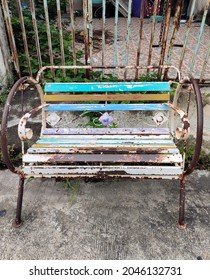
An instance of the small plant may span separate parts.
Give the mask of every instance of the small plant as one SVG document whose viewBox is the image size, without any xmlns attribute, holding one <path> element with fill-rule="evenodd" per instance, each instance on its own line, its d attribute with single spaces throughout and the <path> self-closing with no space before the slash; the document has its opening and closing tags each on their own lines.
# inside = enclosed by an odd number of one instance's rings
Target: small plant
<svg viewBox="0 0 210 280">
<path fill-rule="evenodd" d="M 177 146 L 179 149 L 182 155 L 185 149 L 185 158 L 186 166 L 189 165 L 189 164 L 192 159 L 193 155 L 195 151 L 195 138 L 191 136 L 190 136 L 186 144 L 186 149 L 185 147 L 185 143 L 182 141 L 177 141 Z M 201 152 L 198 163 L 197 164 L 196 169 L 203 170 L 210 170 L 210 154 L 205 152 L 206 151 L 201 151 Z"/>
<path fill-rule="evenodd" d="M 8 93 L 9 92 L 5 91 L 4 92 L 0 94 L 0 105 L 4 105 L 6 101 Z"/>
<path fill-rule="evenodd" d="M 66 178 L 65 190 L 66 189 L 67 189 L 71 191 L 70 202 L 70 207 L 72 206 L 77 192 L 78 192 L 79 188 L 80 184 L 79 186 L 79 182 L 75 182 L 77 183 L 75 185 L 71 185 L 73 184 L 71 183 L 69 178 Z"/>
<path fill-rule="evenodd" d="M 161 81 L 161 74 L 160 74 L 157 72 L 152 72 L 150 73 L 141 75 L 139 79 L 138 80 L 138 81 L 143 82 L 159 81 Z"/>
</svg>

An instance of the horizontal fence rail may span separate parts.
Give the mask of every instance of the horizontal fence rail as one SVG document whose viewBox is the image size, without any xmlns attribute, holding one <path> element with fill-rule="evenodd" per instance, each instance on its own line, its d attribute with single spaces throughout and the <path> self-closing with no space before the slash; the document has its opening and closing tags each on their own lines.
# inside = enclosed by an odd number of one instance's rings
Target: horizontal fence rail
<svg viewBox="0 0 210 280">
<path fill-rule="evenodd" d="M 15 71 L 19 77 L 26 75 L 36 76 L 40 68 L 47 66 L 89 66 L 94 68 L 87 68 L 82 71 L 76 68 L 70 71 L 64 67 L 58 72 L 52 67 L 47 74 L 47 78 L 54 80 L 65 79 L 69 77 L 80 77 L 84 74 L 88 79 L 92 74 L 92 70 L 101 67 L 102 74 L 108 74 L 123 80 L 138 80 L 141 75 L 150 75 L 152 70 L 149 66 L 155 66 L 160 77 L 166 79 L 177 79 L 175 71 L 160 66 L 164 65 L 177 67 L 183 76 L 193 75 L 201 82 L 210 82 L 210 68 L 209 64 L 210 48 L 209 40 L 210 36 L 210 28 L 207 24 L 210 7 L 210 0 L 203 1 L 202 11 L 198 11 L 198 1 L 192 0 L 187 10 L 184 0 L 176 0 L 176 7 L 173 0 L 158 0 L 150 1 L 142 0 L 138 5 L 132 0 L 103 0 L 99 1 L 89 0 L 83 0 L 82 7 L 78 8 L 78 0 L 45 0 L 41 1 L 31 0 L 25 1 L 17 0 L 13 1 L 7 0 L 1 0 L 1 6 L 3 11 L 10 49 Z M 184 12 L 188 14 L 183 21 Z"/>
</svg>

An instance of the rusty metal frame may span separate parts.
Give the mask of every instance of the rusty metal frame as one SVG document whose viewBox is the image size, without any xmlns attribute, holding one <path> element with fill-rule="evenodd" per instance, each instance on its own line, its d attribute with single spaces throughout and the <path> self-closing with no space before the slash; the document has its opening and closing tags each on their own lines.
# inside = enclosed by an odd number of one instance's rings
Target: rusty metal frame
<svg viewBox="0 0 210 280">
<path fill-rule="evenodd" d="M 142 69 L 150 71 L 151 70 L 168 69 L 172 69 L 176 71 L 177 75 L 176 80 L 180 82 L 181 80 L 181 75 L 180 71 L 177 67 L 170 65 L 162 65 L 156 66 L 152 65 L 146 66 L 134 66 L 130 65 L 126 66 L 122 65 L 110 66 L 95 66 L 91 65 L 79 66 L 73 66 L 75 65 L 69 66 L 70 65 L 62 66 L 56 66 L 48 65 L 50 66 L 45 66 L 40 69 L 37 73 L 36 79 L 38 83 L 39 81 L 40 83 L 41 77 L 44 71 L 48 70 L 69 69 L 77 69 L 75 70 L 83 69 L 87 71 L 97 70 L 101 69 L 100 70 L 110 69 L 117 70 L 121 69 L 126 70 L 132 69 L 137 70 L 142 70 Z"/>
<path fill-rule="evenodd" d="M 190 79 L 190 83 L 192 84 L 194 91 L 196 103 L 197 115 L 197 123 L 196 138 L 196 142 L 195 151 L 191 161 L 185 172 L 184 171 L 185 176 L 191 174 L 195 168 L 197 163 L 199 159 L 200 154 L 202 145 L 203 133 L 203 107 L 201 94 L 199 86 L 197 81 L 192 77 Z"/>
<path fill-rule="evenodd" d="M 44 95 L 42 89 L 40 85 L 36 80 L 31 77 L 22 77 L 14 84 L 9 93 L 7 98 L 3 112 L 2 118 L 1 129 L 1 144 L 4 161 L 6 165 L 11 172 L 19 174 L 20 176 L 24 176 L 21 170 L 17 169 L 13 164 L 10 157 L 8 149 L 7 130 L 7 125 L 11 104 L 13 99 L 16 93 L 23 85 L 23 84 L 27 84 L 34 85 L 38 91 L 41 103 L 42 105 L 44 102 Z M 43 114 L 42 119 L 42 123 L 44 129 L 45 126 L 45 118 Z"/>
</svg>

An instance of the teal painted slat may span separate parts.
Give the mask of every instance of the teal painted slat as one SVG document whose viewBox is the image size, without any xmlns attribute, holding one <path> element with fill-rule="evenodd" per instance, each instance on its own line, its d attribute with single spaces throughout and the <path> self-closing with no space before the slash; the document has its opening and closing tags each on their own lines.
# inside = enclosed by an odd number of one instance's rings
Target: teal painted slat
<svg viewBox="0 0 210 280">
<path fill-rule="evenodd" d="M 48 106 L 43 109 L 46 111 L 146 111 L 153 110 L 157 111 L 162 110 L 169 110 L 169 107 L 165 104 L 49 104 Z"/>
<path fill-rule="evenodd" d="M 167 82 L 111 82 L 113 83 L 105 82 L 101 83 L 97 82 L 95 83 L 47 83 L 45 86 L 45 92 L 136 92 L 153 91 L 151 92 L 158 91 L 169 91 L 170 89 L 170 84 Z"/>
</svg>

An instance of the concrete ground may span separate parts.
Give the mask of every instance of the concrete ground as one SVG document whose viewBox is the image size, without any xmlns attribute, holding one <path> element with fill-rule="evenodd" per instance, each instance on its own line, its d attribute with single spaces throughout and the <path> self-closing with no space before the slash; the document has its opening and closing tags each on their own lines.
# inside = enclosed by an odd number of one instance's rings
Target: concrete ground
<svg viewBox="0 0 210 280">
<path fill-rule="evenodd" d="M 210 225 L 210 191 L 209 186 L 210 172 L 204 171 L 196 171 L 188 177 L 186 197 L 186 215 L 187 229 L 180 230 L 176 227 L 178 215 L 178 200 L 179 194 L 178 181 L 160 180 L 109 180 L 96 182 L 80 180 L 71 180 L 69 185 L 65 180 L 57 182 L 52 179 L 36 179 L 26 183 L 23 205 L 23 216 L 24 223 L 21 228 L 15 229 L 11 226 L 15 213 L 18 182 L 18 177 L 7 170 L 1 170 L 0 175 L 0 259 L 24 259 L 28 260 L 39 259 L 70 259 L 74 260 L 83 259 L 107 259 L 111 260 L 150 259 L 187 259 L 191 260 L 200 259 L 210 260 L 210 237 L 209 233 Z M 74 193 L 67 185 L 79 189 Z"/>
</svg>

